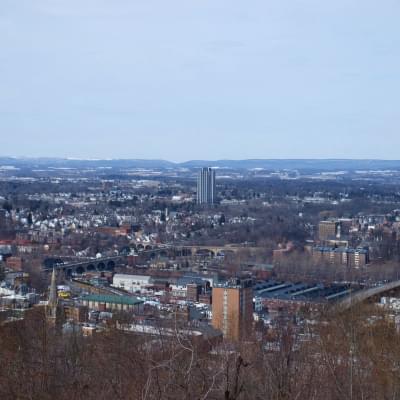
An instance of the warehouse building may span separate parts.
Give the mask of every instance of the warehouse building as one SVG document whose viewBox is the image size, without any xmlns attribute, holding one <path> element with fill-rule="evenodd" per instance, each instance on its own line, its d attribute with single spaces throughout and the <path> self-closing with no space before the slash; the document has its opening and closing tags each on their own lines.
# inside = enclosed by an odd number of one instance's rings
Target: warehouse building
<svg viewBox="0 0 400 400">
<path fill-rule="evenodd" d="M 93 294 L 82 297 L 82 304 L 90 309 L 102 311 L 114 310 L 127 311 L 140 312 L 143 310 L 143 306 L 144 302 L 135 297 L 112 295 Z"/>
</svg>

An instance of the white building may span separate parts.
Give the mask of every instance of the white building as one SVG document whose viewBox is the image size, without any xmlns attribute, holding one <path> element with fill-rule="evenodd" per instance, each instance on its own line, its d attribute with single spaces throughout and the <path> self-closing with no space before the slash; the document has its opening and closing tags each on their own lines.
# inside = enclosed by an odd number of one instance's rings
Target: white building
<svg viewBox="0 0 400 400">
<path fill-rule="evenodd" d="M 113 286 L 133 293 L 138 291 L 142 292 L 146 291 L 147 287 L 152 284 L 152 280 L 150 276 L 140 275 L 116 274 L 115 274 L 113 278 Z"/>
<path fill-rule="evenodd" d="M 260 312 L 263 311 L 264 308 L 263 299 L 262 297 L 257 296 L 253 298 L 254 308 L 256 312 Z"/>
</svg>

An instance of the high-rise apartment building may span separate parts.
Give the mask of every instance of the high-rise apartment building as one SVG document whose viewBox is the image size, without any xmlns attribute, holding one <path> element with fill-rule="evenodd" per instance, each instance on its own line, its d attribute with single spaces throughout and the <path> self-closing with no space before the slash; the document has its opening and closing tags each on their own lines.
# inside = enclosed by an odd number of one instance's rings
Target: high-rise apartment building
<svg viewBox="0 0 400 400">
<path fill-rule="evenodd" d="M 212 324 L 214 328 L 221 330 L 226 338 L 233 340 L 239 340 L 245 338 L 249 335 L 252 327 L 253 317 L 253 292 L 251 279 L 240 280 L 234 279 L 223 284 L 214 286 L 212 292 Z"/>
<path fill-rule="evenodd" d="M 336 239 L 340 238 L 341 234 L 341 226 L 339 221 L 335 220 L 330 220 L 326 221 L 321 221 L 319 224 L 319 239 L 323 241 L 323 240 Z"/>
<path fill-rule="evenodd" d="M 214 204 L 216 199 L 215 178 L 215 171 L 211 168 L 202 168 L 199 173 L 198 177 L 197 186 L 197 204 Z"/>
</svg>

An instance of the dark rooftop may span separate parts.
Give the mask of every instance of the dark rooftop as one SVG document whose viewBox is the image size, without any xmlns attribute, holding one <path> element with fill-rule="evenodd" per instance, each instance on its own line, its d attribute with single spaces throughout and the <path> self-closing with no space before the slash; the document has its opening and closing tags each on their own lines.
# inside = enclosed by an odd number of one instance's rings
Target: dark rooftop
<svg viewBox="0 0 400 400">
<path fill-rule="evenodd" d="M 268 280 L 264 281 L 257 281 L 253 286 L 254 295 L 266 299 L 273 299 L 292 300 L 305 301 L 322 302 L 333 301 L 345 296 L 353 289 L 347 284 L 338 284 L 326 285 L 321 283 L 313 284 L 298 282 L 277 281 L 273 280 Z"/>
</svg>

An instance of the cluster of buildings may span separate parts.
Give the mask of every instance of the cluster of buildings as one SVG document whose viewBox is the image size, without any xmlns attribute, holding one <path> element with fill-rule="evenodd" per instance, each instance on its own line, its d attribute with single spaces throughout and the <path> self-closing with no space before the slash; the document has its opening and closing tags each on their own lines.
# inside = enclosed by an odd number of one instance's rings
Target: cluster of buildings
<svg viewBox="0 0 400 400">
<path fill-rule="evenodd" d="M 103 286 L 101 290 L 80 296 L 78 300 L 80 305 L 99 313 L 125 311 L 135 315 L 137 320 L 129 329 L 136 330 L 145 323 L 147 328 L 151 330 L 149 316 L 161 313 L 167 320 L 177 314 L 189 325 L 197 324 L 203 326 L 211 326 L 229 340 L 239 340 L 248 336 L 253 328 L 254 321 L 260 320 L 269 323 L 282 314 L 294 314 L 302 307 L 307 306 L 316 307 L 340 300 L 358 289 L 346 284 L 323 285 L 297 282 L 277 281 L 272 279 L 262 280 L 255 280 L 248 278 L 231 278 L 220 280 L 216 277 L 184 276 L 176 279 L 166 278 L 159 278 L 143 275 L 114 274 L 110 288 L 119 290 L 113 294 L 104 292 L 107 288 Z"/>
<path fill-rule="evenodd" d="M 310 246 L 305 247 L 311 252 L 314 263 L 323 262 L 331 264 L 340 265 L 359 268 L 369 264 L 373 259 L 371 252 L 378 257 L 381 256 L 376 250 L 381 242 L 386 239 L 392 241 L 400 241 L 400 215 L 398 210 L 394 210 L 392 213 L 385 215 L 359 215 L 354 218 L 332 218 L 320 222 L 318 228 L 318 245 Z"/>
<path fill-rule="evenodd" d="M 385 215 L 359 215 L 353 218 L 330 218 L 319 222 L 316 240 L 310 242 L 303 247 L 311 257 L 313 264 L 318 265 L 329 265 L 342 266 L 350 268 L 361 268 L 368 265 L 376 259 L 382 259 L 385 255 L 380 250 L 381 244 L 386 240 L 388 243 L 388 248 L 394 249 L 400 246 L 400 211 L 395 209 L 392 213 Z M 292 254 L 295 249 L 294 243 L 288 242 L 285 247 L 274 250 L 273 257 L 274 263 L 278 264 L 288 256 Z"/>
<path fill-rule="evenodd" d="M 166 277 L 142 275 L 116 274 L 113 277 L 113 281 L 112 286 L 138 295 L 155 295 L 160 294 L 163 296 L 168 295 L 169 299 L 186 299 L 189 301 L 198 302 L 200 297 L 202 302 L 210 304 L 211 292 L 211 288 L 213 287 L 214 277 L 207 275 L 201 275 L 193 273 L 175 277 L 171 276 Z"/>
<path fill-rule="evenodd" d="M 34 260 L 69 260 L 86 263 L 88 267 L 103 257 L 123 256 L 126 263 L 116 274 L 110 269 L 105 273 L 94 267 L 72 276 L 71 292 L 57 288 L 55 270 L 52 275 L 48 301 L 40 302 L 37 295 L 23 285 L 4 283 L 0 285 L 0 311 L 4 312 L 44 305 L 47 319 L 56 326 L 59 319 L 65 327 L 78 324 L 87 335 L 103 330 L 116 321 L 118 330 L 156 336 L 161 330 L 166 336 L 174 334 L 171 324 L 179 317 L 181 332 L 197 337 L 239 340 L 250 335 L 255 320 L 270 324 L 278 314 L 294 314 L 302 307 L 316 307 L 342 299 L 357 289 L 346 284 L 291 282 L 272 278 L 272 267 L 266 251 L 253 258 L 247 240 L 256 224 L 280 222 L 287 217 L 273 216 L 268 211 L 284 201 L 298 205 L 338 204 L 349 201 L 348 196 L 342 193 L 334 200 L 321 191 L 306 197 L 280 195 L 276 197 L 246 189 L 236 196 L 232 188 L 222 195 L 221 208 L 217 210 L 216 173 L 213 168 L 201 168 L 197 175 L 197 190 L 193 185 L 167 184 L 160 181 L 127 179 L 122 181 L 97 179 L 79 182 L 80 190 L 51 193 L 34 193 L 23 198 L 35 206 L 23 206 L 10 210 L 0 209 L 0 260 L 9 273 L 22 274 L 25 266 L 34 267 Z M 372 261 L 371 248 L 385 237 L 400 239 L 400 210 L 387 215 L 358 215 L 354 218 L 331 218 L 320 222 L 315 240 L 305 248 L 315 264 L 338 265 L 350 268 L 361 268 Z M 274 261 L 282 260 L 296 250 L 299 245 L 289 241 L 286 246 L 273 251 Z M 234 234 L 245 232 L 245 239 L 236 239 L 239 250 L 226 244 L 229 227 Z M 242 253 L 246 253 L 237 270 L 223 261 Z M 260 215 L 243 210 L 250 198 L 258 202 Z M 222 246 L 206 246 L 209 234 L 216 231 L 215 242 Z M 396 300 L 387 300 L 389 307 L 400 308 Z M 131 316 L 129 321 L 117 320 L 121 313 Z M 286 173 L 275 175 L 285 179 L 297 178 Z M 298 208 L 293 222 L 303 218 Z M 12 225 L 16 237 L 6 237 Z M 150 170 L 140 172 L 154 177 Z M 50 184 L 71 183 L 61 180 Z M 313 224 L 309 232 L 316 231 Z M 176 249 L 170 251 L 172 243 Z"/>
</svg>

